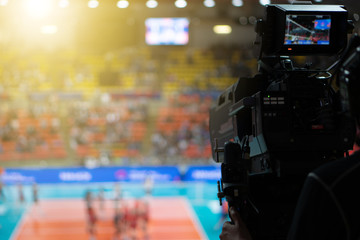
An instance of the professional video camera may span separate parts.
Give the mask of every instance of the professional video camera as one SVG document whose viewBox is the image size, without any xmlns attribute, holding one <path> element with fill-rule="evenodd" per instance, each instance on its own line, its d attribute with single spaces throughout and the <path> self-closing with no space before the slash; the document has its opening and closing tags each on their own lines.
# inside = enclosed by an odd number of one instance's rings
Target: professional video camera
<svg viewBox="0 0 360 240">
<path fill-rule="evenodd" d="M 344 54 L 328 69 L 314 70 L 308 65 L 297 68 L 289 56 L 322 55 L 340 55 L 347 46 L 347 35 L 352 29 L 351 22 L 347 20 L 347 10 L 341 5 L 316 5 L 300 4 L 271 4 L 266 6 L 265 20 L 258 20 L 256 27 L 257 39 L 254 43 L 260 45 L 259 64 L 259 74 L 251 78 L 242 77 L 219 96 L 215 106 L 210 109 L 210 132 L 214 160 L 221 163 L 222 180 L 218 184 L 218 195 L 220 202 L 225 197 L 229 204 L 239 210 L 254 239 L 285 239 L 291 222 L 294 209 L 304 180 L 307 174 L 316 167 L 324 163 L 344 156 L 353 146 L 355 138 L 355 122 L 352 116 L 345 114 L 341 102 L 341 96 L 334 83 L 334 77 L 339 71 L 339 66 L 349 57 L 349 53 Z"/>
</svg>

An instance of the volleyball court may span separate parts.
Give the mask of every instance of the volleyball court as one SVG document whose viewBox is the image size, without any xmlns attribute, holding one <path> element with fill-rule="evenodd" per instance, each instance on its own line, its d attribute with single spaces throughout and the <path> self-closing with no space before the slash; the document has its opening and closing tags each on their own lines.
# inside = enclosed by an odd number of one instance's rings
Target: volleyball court
<svg viewBox="0 0 360 240">
<path fill-rule="evenodd" d="M 37 204 L 33 204 L 24 215 L 13 236 L 13 240 L 41 240 L 74 239 L 81 240 L 94 239 L 98 240 L 113 239 L 179 239 L 188 240 L 203 239 L 207 239 L 196 219 L 191 207 L 185 198 L 179 197 L 165 197 L 161 198 L 151 198 L 146 200 L 132 199 L 121 200 L 119 207 L 120 211 L 123 215 L 123 225 L 117 228 L 115 224 L 115 211 L 118 207 L 114 200 L 94 201 L 93 206 L 96 217 L 95 223 L 93 227 L 93 236 L 89 230 L 90 225 L 87 211 L 86 202 L 82 199 L 65 199 L 43 200 Z M 124 215 L 141 210 L 141 204 L 148 204 L 148 221 L 140 217 L 133 226 L 131 217 Z"/>
</svg>

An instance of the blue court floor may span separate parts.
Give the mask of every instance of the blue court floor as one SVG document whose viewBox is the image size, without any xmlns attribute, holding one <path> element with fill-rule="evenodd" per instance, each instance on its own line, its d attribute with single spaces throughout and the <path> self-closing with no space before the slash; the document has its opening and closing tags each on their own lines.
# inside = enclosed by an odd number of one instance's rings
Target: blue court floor
<svg viewBox="0 0 360 240">
<path fill-rule="evenodd" d="M 219 239 L 219 235 L 221 230 L 221 223 L 217 228 L 215 227 L 219 221 L 221 216 L 221 209 L 218 201 L 216 197 L 217 191 L 217 185 L 214 183 L 192 183 L 178 183 L 158 184 L 154 186 L 152 194 L 153 198 L 160 197 L 174 197 L 181 196 L 187 199 L 196 214 L 197 219 L 208 239 L 211 240 Z M 25 199 L 26 203 L 22 204 L 18 202 L 17 186 L 5 186 L 4 191 L 5 199 L 0 199 L 0 240 L 4 240 L 11 239 L 14 232 L 25 210 L 31 205 L 32 198 L 31 185 L 24 186 Z M 86 191 L 90 190 L 96 195 L 102 187 L 105 192 L 105 199 L 113 199 L 115 183 L 92 183 L 90 184 L 44 184 L 38 186 L 39 192 L 39 199 L 56 199 L 83 198 Z M 124 198 L 142 198 L 145 194 L 143 184 L 125 183 L 120 183 L 122 194 Z"/>
</svg>

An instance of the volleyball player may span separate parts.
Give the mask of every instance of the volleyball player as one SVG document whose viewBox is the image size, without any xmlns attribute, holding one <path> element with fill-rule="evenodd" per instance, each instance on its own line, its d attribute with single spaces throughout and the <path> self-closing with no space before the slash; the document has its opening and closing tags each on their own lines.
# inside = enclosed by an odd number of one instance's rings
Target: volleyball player
<svg viewBox="0 0 360 240">
<path fill-rule="evenodd" d="M 145 196 L 148 197 L 152 196 L 153 186 L 153 179 L 151 175 L 149 173 L 146 177 L 144 182 Z"/>
<path fill-rule="evenodd" d="M 17 185 L 18 193 L 18 198 L 20 204 L 21 202 L 21 204 L 25 202 L 25 197 L 24 195 L 22 183 L 20 183 Z"/>
<path fill-rule="evenodd" d="M 4 192 L 4 185 L 2 181 L 1 180 L 0 178 L 0 199 L 1 201 L 5 201 L 6 199 Z M 1 179 L 1 175 L 0 177 Z"/>
<path fill-rule="evenodd" d="M 33 199 L 33 203 L 36 205 L 37 205 L 39 200 L 38 195 L 38 187 L 35 181 L 32 186 Z"/>
<path fill-rule="evenodd" d="M 106 214 L 104 212 L 105 210 L 105 196 L 104 189 L 102 186 L 99 190 L 98 195 L 99 207 L 101 217 L 102 217 Z"/>
<path fill-rule="evenodd" d="M 139 207 L 138 213 L 139 217 L 139 225 L 141 226 L 142 234 L 143 232 L 143 237 L 144 239 L 148 239 L 149 238 L 148 234 L 148 230 L 149 214 L 150 216 L 149 209 L 149 204 L 147 200 L 143 200 L 139 203 L 141 203 Z"/>
<path fill-rule="evenodd" d="M 92 200 L 92 195 L 90 191 L 87 191 L 85 195 L 86 209 L 88 226 L 88 230 L 90 237 L 91 240 L 95 240 L 95 226 L 97 219 L 92 203 L 93 199 Z"/>
<path fill-rule="evenodd" d="M 123 212 L 118 208 L 115 209 L 114 220 L 114 225 L 115 229 L 114 240 L 118 240 L 121 239 L 121 235 L 123 228 Z"/>
</svg>

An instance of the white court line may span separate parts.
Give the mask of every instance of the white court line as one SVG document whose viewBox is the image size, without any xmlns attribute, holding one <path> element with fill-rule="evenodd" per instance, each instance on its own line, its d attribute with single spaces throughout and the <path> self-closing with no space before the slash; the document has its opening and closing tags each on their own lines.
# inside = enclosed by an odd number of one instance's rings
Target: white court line
<svg viewBox="0 0 360 240">
<path fill-rule="evenodd" d="M 205 240 L 209 240 L 206 233 L 205 232 L 202 226 L 200 221 L 199 220 L 190 203 L 188 199 L 184 197 L 182 197 L 186 206 L 186 210 L 187 210 L 194 224 L 196 229 L 199 233 L 202 239 Z"/>
<path fill-rule="evenodd" d="M 32 205 L 29 206 L 31 207 L 27 206 L 26 206 L 24 211 L 21 216 L 10 236 L 9 240 L 14 240 L 18 238 L 20 226 L 22 226 L 23 225 L 25 220 L 24 221 L 25 217 L 29 214 L 28 213 L 30 207 L 31 209 Z"/>
</svg>

